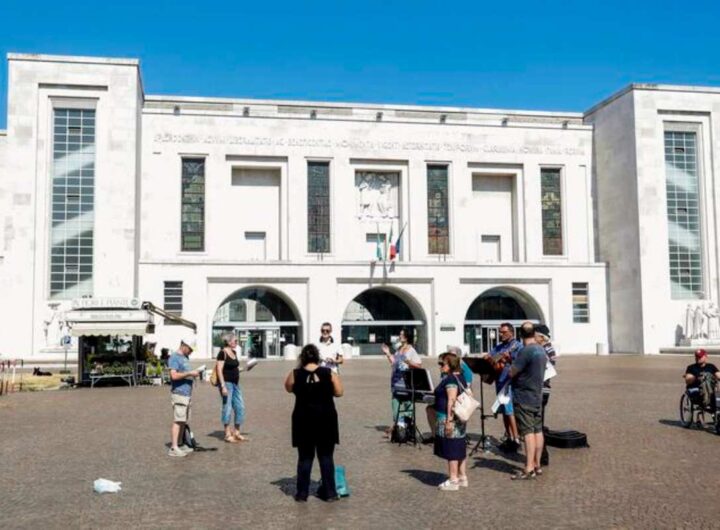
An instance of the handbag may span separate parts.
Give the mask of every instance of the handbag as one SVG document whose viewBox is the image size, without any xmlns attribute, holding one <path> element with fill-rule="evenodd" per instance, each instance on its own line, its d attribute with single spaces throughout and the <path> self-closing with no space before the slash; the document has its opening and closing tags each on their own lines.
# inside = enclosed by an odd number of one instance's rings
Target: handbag
<svg viewBox="0 0 720 530">
<path fill-rule="evenodd" d="M 215 387 L 219 386 L 218 366 L 217 363 L 216 364 L 213 368 L 212 372 L 210 376 L 210 384 Z M 224 356 L 225 354 L 225 359 L 227 359 L 227 354 L 223 351 Z"/>
<path fill-rule="evenodd" d="M 458 378 L 456 377 L 459 385 L 462 390 L 458 395 L 453 406 L 453 413 L 460 421 L 464 423 L 468 421 L 474 412 L 480 405 L 480 404 L 472 395 L 468 389 L 464 387 Z"/>
</svg>

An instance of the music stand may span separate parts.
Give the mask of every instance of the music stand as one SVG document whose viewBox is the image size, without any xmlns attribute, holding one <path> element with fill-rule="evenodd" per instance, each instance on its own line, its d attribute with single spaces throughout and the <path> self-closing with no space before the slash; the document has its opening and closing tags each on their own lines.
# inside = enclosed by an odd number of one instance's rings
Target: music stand
<svg viewBox="0 0 720 530">
<path fill-rule="evenodd" d="M 481 431 L 481 437 L 471 451 L 470 456 L 474 454 L 481 448 L 485 451 L 486 442 L 489 438 L 485 433 L 485 419 L 493 416 L 492 414 L 486 415 L 484 411 L 484 403 L 483 380 L 495 375 L 495 370 L 493 365 L 488 358 L 472 357 L 463 357 L 461 361 L 465 362 L 472 372 L 478 375 L 480 379 L 480 409 Z"/>
<path fill-rule="evenodd" d="M 409 393 L 409 398 L 411 402 L 411 414 L 413 430 L 409 437 L 412 441 L 413 445 L 416 446 L 418 441 L 417 437 L 418 435 L 421 443 L 425 440 L 417 424 L 416 413 L 416 401 L 424 396 L 433 392 L 434 388 L 429 370 L 422 368 L 410 368 L 402 373 L 403 378 L 405 385 L 404 394 Z M 400 415 L 400 407 L 398 407 L 398 413 L 395 419 L 396 425 Z M 400 396 L 403 392 L 402 390 L 396 394 Z"/>
</svg>

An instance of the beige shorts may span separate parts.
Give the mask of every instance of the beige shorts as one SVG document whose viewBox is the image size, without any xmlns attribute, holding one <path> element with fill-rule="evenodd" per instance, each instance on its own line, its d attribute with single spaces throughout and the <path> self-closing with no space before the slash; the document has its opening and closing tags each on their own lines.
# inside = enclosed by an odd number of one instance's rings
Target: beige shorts
<svg viewBox="0 0 720 530">
<path fill-rule="evenodd" d="M 171 394 L 171 401 L 173 408 L 174 422 L 183 423 L 189 421 L 190 411 L 190 397 L 176 394 Z"/>
</svg>

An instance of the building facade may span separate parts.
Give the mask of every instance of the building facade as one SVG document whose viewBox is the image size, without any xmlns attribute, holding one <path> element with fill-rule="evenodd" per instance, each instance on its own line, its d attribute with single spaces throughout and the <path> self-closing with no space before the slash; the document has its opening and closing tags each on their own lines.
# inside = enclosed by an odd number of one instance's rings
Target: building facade
<svg viewBox="0 0 720 530">
<path fill-rule="evenodd" d="M 196 323 L 200 356 L 210 356 L 224 331 L 237 331 L 243 354 L 264 357 L 291 355 L 294 346 L 317 340 L 322 322 L 332 323 L 335 337 L 354 355 L 374 355 L 404 327 L 413 330 L 420 351 L 434 356 L 454 344 L 473 352 L 485 351 L 496 341 L 499 322 L 531 320 L 549 324 L 555 345 L 564 352 L 593 353 L 599 350 L 656 352 L 689 340 L 710 340 L 713 316 L 691 323 L 700 332 L 686 337 L 686 316 L 711 313 L 718 298 L 716 222 L 712 150 L 720 96 L 710 91 L 633 86 L 585 114 L 432 107 L 152 96 L 144 94 L 137 60 L 9 54 L 8 131 L 0 133 L 0 203 L 3 212 L 0 245 L 0 287 L 9 302 L 1 305 L 0 355 L 46 358 L 58 352 L 64 313 L 74 299 L 86 297 L 138 297 Z M 668 183 L 688 176 L 692 146 L 698 165 L 689 179 L 698 181 L 696 229 L 667 213 L 687 195 L 666 197 Z M 184 330 L 158 319 L 153 340 L 172 348 Z M 686 272 L 685 261 L 699 256 L 701 273 Z M 675 237 L 685 237 L 686 246 L 674 245 Z"/>
</svg>

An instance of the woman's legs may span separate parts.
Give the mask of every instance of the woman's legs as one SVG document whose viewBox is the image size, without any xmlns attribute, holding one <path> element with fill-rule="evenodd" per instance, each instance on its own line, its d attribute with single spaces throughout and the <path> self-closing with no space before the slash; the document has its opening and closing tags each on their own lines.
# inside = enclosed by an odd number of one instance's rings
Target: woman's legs
<svg viewBox="0 0 720 530">
<path fill-rule="evenodd" d="M 318 447 L 317 450 L 318 459 L 321 473 L 322 489 L 318 491 L 318 496 L 325 499 L 337 497 L 335 478 L 335 470 L 333 457 L 334 449 L 334 444 L 327 447 Z"/>
<path fill-rule="evenodd" d="M 465 457 L 463 460 L 459 461 L 458 472 L 458 477 L 466 479 L 467 477 L 467 472 L 466 468 L 467 460 Z"/>
<path fill-rule="evenodd" d="M 221 415 L 221 421 L 224 426 L 224 431 L 225 439 L 231 438 L 233 436 L 233 432 L 231 424 L 232 401 L 231 396 L 231 384 L 226 383 L 226 387 L 228 391 L 226 396 L 221 395 L 222 402 Z"/>
<path fill-rule="evenodd" d="M 452 482 L 456 482 L 458 479 L 458 471 L 459 467 L 458 462 L 457 460 L 449 460 L 448 463 L 448 472 L 449 478 Z"/>
<path fill-rule="evenodd" d="M 242 390 L 239 384 L 237 385 L 231 383 L 233 388 L 232 401 L 232 407 L 234 412 L 235 422 L 235 432 L 238 436 L 240 433 L 240 426 L 244 423 L 245 417 L 245 408 Z"/>
<path fill-rule="evenodd" d="M 297 478 L 296 489 L 296 498 L 307 499 L 309 494 L 309 490 L 312 466 L 314 458 L 315 450 L 315 446 L 303 446 L 298 448 Z"/>
</svg>

